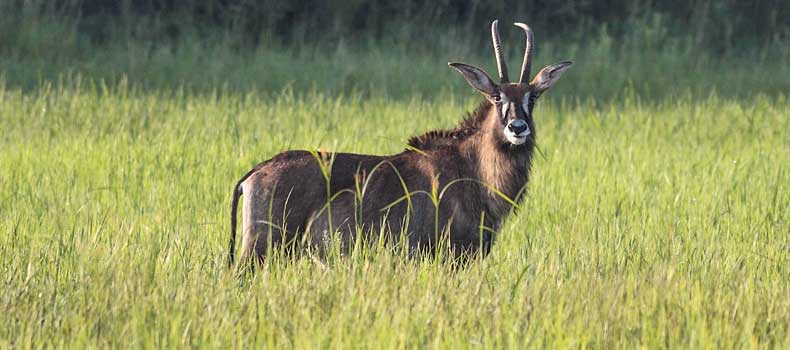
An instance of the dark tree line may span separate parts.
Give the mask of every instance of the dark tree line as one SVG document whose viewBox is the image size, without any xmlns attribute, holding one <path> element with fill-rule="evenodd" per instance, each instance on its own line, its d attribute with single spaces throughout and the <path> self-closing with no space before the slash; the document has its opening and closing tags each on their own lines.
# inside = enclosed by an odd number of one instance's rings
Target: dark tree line
<svg viewBox="0 0 790 350">
<path fill-rule="evenodd" d="M 525 20 L 535 27 L 552 28 L 551 34 L 571 33 L 604 25 L 615 34 L 634 29 L 626 25 L 627 19 L 661 16 L 671 30 L 700 36 L 707 46 L 738 46 L 739 41 L 767 41 L 790 33 L 790 0 L 745 1 L 735 0 L 575 0 L 560 1 L 542 0 L 513 0 L 493 1 L 471 0 L 328 0 L 320 1 L 298 0 L 119 0 L 1 0 L 6 3 L 2 10 L 8 14 L 46 13 L 78 20 L 79 32 L 96 41 L 107 40 L 125 30 L 127 35 L 172 38 L 187 32 L 230 31 L 241 36 L 246 43 L 255 44 L 264 38 L 286 42 L 290 40 L 335 40 L 341 38 L 368 37 L 376 38 L 396 36 L 419 39 L 438 27 L 467 33 L 477 40 L 485 36 L 478 27 L 496 17 L 506 21 Z M 134 26 L 142 19 L 148 20 L 145 26 Z"/>
</svg>

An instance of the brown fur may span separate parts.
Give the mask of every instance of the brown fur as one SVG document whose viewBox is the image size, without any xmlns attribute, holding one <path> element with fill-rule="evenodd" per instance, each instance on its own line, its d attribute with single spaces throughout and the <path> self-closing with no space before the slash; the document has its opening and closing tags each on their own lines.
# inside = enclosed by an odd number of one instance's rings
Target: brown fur
<svg viewBox="0 0 790 350">
<path fill-rule="evenodd" d="M 383 156 L 342 153 L 332 154 L 302 151 L 286 151 L 253 168 L 235 185 L 233 193 L 229 263 L 233 265 L 238 201 L 243 194 L 243 238 L 240 263 L 264 259 L 270 248 L 304 242 L 321 251 L 336 231 L 347 249 L 358 239 L 382 233 L 387 241 L 398 242 L 405 234 L 406 244 L 416 251 L 435 251 L 439 242 L 446 242 L 454 255 L 462 255 L 488 251 L 503 221 L 523 196 L 528 179 L 536 134 L 532 113 L 535 98 L 554 84 L 572 62 L 564 61 L 542 69 L 530 83 L 508 83 L 505 75 L 497 85 L 482 69 L 462 63 L 448 64 L 463 75 L 469 84 L 487 98 L 454 129 L 431 131 L 410 139 L 406 150 L 395 155 Z M 525 64 L 532 60 L 527 49 Z M 432 194 L 440 196 L 438 207 Z M 527 29 L 529 48 L 531 32 Z M 491 28 L 496 33 L 496 20 Z M 498 46 L 498 35 L 493 35 Z"/>
<path fill-rule="evenodd" d="M 329 156 L 317 155 L 327 166 L 331 161 L 330 195 L 335 197 L 327 209 L 327 188 L 316 154 L 304 151 L 286 151 L 258 165 L 240 180 L 234 188 L 233 215 L 238 194 L 244 193 L 244 234 L 241 262 L 256 257 L 262 260 L 270 245 L 277 246 L 310 235 L 308 241 L 313 247 L 322 248 L 331 232 L 338 231 L 346 243 L 353 242 L 359 232 L 378 233 L 383 228 L 390 239 L 397 240 L 402 231 L 407 235 L 409 246 L 419 250 L 431 250 L 436 247 L 438 234 L 444 234 L 455 253 L 487 252 L 501 223 L 511 208 L 511 203 L 482 184 L 488 184 L 516 202 L 520 200 L 527 181 L 534 144 L 534 125 L 528 117 L 533 137 L 523 145 L 515 146 L 504 141 L 501 135 L 502 119 L 493 103 L 485 101 L 455 129 L 432 131 L 410 139 L 409 144 L 412 148 L 391 156 L 379 156 L 339 153 Z M 410 192 L 419 191 L 431 192 L 433 185 L 441 192 L 451 182 L 458 179 L 469 179 L 448 187 L 439 206 L 439 233 L 435 232 L 435 206 L 426 194 L 412 194 L 410 209 L 405 199 L 393 205 L 406 194 L 400 176 Z M 518 102 L 530 86 L 513 84 L 502 87 L 502 93 Z M 366 185 L 362 200 L 353 192 Z M 231 240 L 231 264 L 235 242 Z"/>
</svg>

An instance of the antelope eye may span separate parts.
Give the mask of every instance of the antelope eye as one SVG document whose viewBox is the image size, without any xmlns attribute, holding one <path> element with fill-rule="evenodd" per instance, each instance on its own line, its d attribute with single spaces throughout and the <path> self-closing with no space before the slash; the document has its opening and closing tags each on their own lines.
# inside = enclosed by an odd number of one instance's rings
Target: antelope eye
<svg viewBox="0 0 790 350">
<path fill-rule="evenodd" d="M 498 94 L 497 94 L 493 96 L 494 101 L 498 103 L 499 102 L 501 102 L 501 96 Z"/>
</svg>

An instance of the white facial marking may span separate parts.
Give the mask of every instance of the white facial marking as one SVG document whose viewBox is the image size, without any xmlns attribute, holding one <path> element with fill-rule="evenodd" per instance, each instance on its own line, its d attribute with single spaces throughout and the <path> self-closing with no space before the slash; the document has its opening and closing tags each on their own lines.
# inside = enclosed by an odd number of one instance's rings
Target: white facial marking
<svg viewBox="0 0 790 350">
<path fill-rule="evenodd" d="M 523 97 L 522 106 L 525 112 L 525 113 L 529 113 L 529 100 L 531 92 L 527 92 Z"/>
<path fill-rule="evenodd" d="M 510 103 L 510 102 L 505 95 L 500 94 L 501 106 L 501 114 L 503 117 L 507 115 L 507 110 Z"/>
<path fill-rule="evenodd" d="M 520 145 L 526 142 L 528 136 L 531 132 L 529 129 L 525 130 L 518 135 L 513 132 L 509 130 L 507 126 L 505 126 L 503 131 L 506 138 L 510 143 L 516 145 Z"/>
<path fill-rule="evenodd" d="M 526 142 L 527 137 L 531 132 L 528 128 L 520 133 L 521 134 L 516 134 L 508 128 L 507 124 L 503 130 L 503 132 L 507 140 L 512 144 L 516 145 L 520 145 Z M 501 107 L 501 113 L 502 117 L 506 117 L 509 108 L 510 108 L 511 103 L 505 95 L 500 95 Z M 527 111 L 526 106 L 524 111 Z"/>
</svg>

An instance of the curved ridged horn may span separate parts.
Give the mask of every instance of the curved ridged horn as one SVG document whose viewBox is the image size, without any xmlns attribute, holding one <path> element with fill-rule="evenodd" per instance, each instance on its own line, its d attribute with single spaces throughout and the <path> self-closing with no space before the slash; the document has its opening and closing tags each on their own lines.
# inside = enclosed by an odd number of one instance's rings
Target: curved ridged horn
<svg viewBox="0 0 790 350">
<path fill-rule="evenodd" d="M 497 28 L 498 20 L 493 20 L 491 27 L 491 33 L 495 54 L 497 63 L 497 67 L 500 80 L 501 83 L 507 83 L 509 82 L 506 64 L 505 59 L 504 61 L 502 50 L 499 33 Z"/>
<path fill-rule="evenodd" d="M 520 83 L 529 83 L 531 72 L 534 44 L 534 38 L 533 33 L 529 26 L 523 23 L 518 23 L 518 22 L 513 24 L 521 28 L 525 31 L 526 39 L 526 44 L 522 67 L 519 79 Z"/>
</svg>

